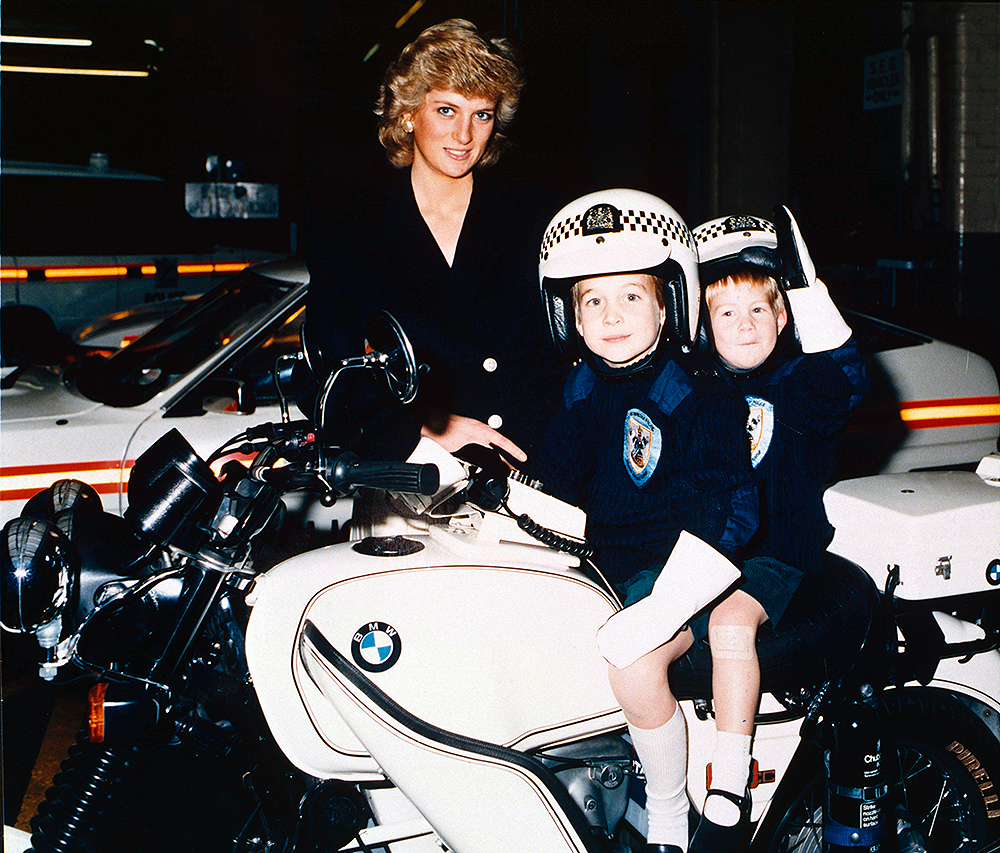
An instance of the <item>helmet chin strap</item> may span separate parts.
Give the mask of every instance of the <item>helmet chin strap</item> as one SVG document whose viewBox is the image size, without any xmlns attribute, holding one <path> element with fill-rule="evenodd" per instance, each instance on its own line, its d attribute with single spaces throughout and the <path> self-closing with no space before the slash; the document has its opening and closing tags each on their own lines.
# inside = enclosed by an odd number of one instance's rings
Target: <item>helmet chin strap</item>
<svg viewBox="0 0 1000 853">
<path fill-rule="evenodd" d="M 643 352 L 634 357 L 630 361 L 620 366 L 623 368 L 639 363 L 659 347 L 660 341 L 663 336 L 663 324 L 662 321 L 656 337 L 650 346 Z"/>
<path fill-rule="evenodd" d="M 583 351 L 585 360 L 590 367 L 597 375 L 610 380 L 622 380 L 636 378 L 659 367 L 663 354 L 669 346 L 669 335 L 664 335 L 662 326 L 655 342 L 646 352 L 627 364 L 619 366 L 611 366 L 601 358 L 593 354 L 586 346 L 581 339 L 581 347 Z"/>
<path fill-rule="evenodd" d="M 747 368 L 743 368 L 733 365 L 721 356 L 717 357 L 727 371 L 732 374 L 745 375 L 752 373 L 760 367 L 760 365 Z"/>
</svg>

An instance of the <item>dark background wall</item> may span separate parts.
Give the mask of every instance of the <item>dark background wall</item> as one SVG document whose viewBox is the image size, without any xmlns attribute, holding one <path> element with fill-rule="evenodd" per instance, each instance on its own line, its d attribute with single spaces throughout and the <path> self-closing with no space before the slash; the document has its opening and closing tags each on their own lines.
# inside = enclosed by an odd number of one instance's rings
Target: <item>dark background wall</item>
<svg viewBox="0 0 1000 853">
<path fill-rule="evenodd" d="M 160 175 L 178 184 L 203 178 L 207 154 L 242 163 L 240 178 L 280 185 L 281 215 L 279 221 L 214 223 L 219 242 L 280 250 L 299 249 L 300 226 L 314 208 L 357 206 L 392 174 L 376 141 L 372 108 L 384 67 L 423 27 L 451 16 L 469 17 L 483 30 L 510 37 L 523 52 L 529 78 L 515 132 L 516 146 L 495 169 L 565 199 L 611 184 L 641 187 L 664 197 L 693 225 L 728 212 L 768 214 L 775 203 L 786 202 L 796 213 L 818 263 L 844 298 L 880 305 L 917 322 L 933 313 L 937 328 L 975 339 L 982 350 L 1000 337 L 1000 217 L 999 4 L 943 2 L 589 2 L 585 0 L 428 0 L 397 28 L 412 3 L 333 0 L 5 0 L 3 33 L 86 34 L 96 40 L 87 61 L 113 67 L 155 68 L 149 79 L 77 78 L 4 73 L 0 85 L 0 149 L 4 158 L 86 163 L 92 151 L 106 151 L 112 165 Z M 902 97 L 892 106 L 864 109 L 865 57 L 899 50 Z M 4 44 L 3 64 L 38 64 L 39 50 Z"/>
</svg>

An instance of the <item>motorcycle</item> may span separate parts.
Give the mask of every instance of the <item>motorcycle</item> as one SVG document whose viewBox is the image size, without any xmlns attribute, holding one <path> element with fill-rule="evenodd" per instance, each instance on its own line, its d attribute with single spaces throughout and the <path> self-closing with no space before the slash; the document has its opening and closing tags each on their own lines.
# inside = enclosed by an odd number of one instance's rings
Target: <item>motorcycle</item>
<svg viewBox="0 0 1000 853">
<path fill-rule="evenodd" d="M 361 462 L 351 451 L 326 444 L 328 399 L 345 370 L 371 371 L 402 402 L 415 397 L 419 373 L 409 343 L 395 320 L 382 314 L 367 336 L 366 355 L 327 368 L 305 338 L 299 358 L 324 379 L 314 421 L 283 421 L 250 428 L 205 461 L 174 430 L 135 462 L 124 520 L 101 512 L 97 495 L 76 481 L 62 481 L 34 498 L 2 534 L 2 627 L 37 636 L 46 680 L 81 670 L 94 678 L 87 723 L 32 823 L 31 847 L 39 852 L 127 850 L 120 828 L 128 809 L 149 790 L 136 781 L 144 771 L 157 775 L 179 753 L 197 757 L 216 780 L 200 798 L 214 820 L 193 820 L 197 849 L 419 853 L 506 851 L 622 852 L 641 847 L 645 825 L 642 777 L 596 646 L 596 630 L 622 605 L 586 547 L 584 515 L 516 475 L 468 464 L 442 488 L 435 464 Z M 807 577 L 778 629 L 763 628 L 757 643 L 763 671 L 751 783 L 754 853 L 829 851 L 986 853 L 1000 838 L 1000 494 L 999 457 L 988 457 L 978 470 L 886 475 L 841 482 L 825 496 L 836 534 L 825 573 Z M 368 527 L 348 541 L 306 551 L 269 567 L 260 556 L 282 521 L 285 495 L 304 491 L 318 495 L 325 506 L 357 494 L 378 495 Z M 714 738 L 709 649 L 698 643 L 670 672 L 689 727 L 689 794 L 696 808 L 706 796 Z M 207 839 L 225 807 L 232 806 L 240 819 L 210 843 Z M 253 462 L 224 461 L 236 451 Z"/>
</svg>

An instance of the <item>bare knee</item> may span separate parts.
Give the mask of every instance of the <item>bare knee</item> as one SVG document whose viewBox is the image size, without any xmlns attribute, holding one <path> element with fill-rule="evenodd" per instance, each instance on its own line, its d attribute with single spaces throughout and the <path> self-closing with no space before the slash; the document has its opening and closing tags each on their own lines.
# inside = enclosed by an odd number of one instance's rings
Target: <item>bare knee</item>
<svg viewBox="0 0 1000 853">
<path fill-rule="evenodd" d="M 732 626 L 750 626 L 755 630 L 766 621 L 768 617 L 762 606 L 751 596 L 737 589 L 714 607 L 709 616 L 709 628 L 725 625 Z"/>
<path fill-rule="evenodd" d="M 612 691 L 623 710 L 629 722 L 648 729 L 656 728 L 671 718 L 676 708 L 676 701 L 671 691 L 668 678 L 668 667 L 689 649 L 693 641 L 690 630 L 685 630 L 667 643 L 622 670 L 609 665 L 609 679 Z"/>
</svg>

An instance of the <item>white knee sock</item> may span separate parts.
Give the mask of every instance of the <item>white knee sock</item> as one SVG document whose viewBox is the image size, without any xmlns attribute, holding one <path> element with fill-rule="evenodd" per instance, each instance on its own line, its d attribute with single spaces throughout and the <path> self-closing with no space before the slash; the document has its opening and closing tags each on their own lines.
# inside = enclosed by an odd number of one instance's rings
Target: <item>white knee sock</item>
<svg viewBox="0 0 1000 853">
<path fill-rule="evenodd" d="M 721 789 L 742 797 L 746 792 L 749 775 L 752 736 L 722 731 L 718 731 L 712 763 L 712 788 Z M 705 817 L 717 825 L 732 826 L 738 822 L 740 815 L 738 806 L 723 797 L 713 796 L 707 798 L 704 811 Z"/>
<path fill-rule="evenodd" d="M 654 730 L 639 729 L 629 724 L 629 730 L 636 753 L 642 765 L 646 779 L 647 814 L 648 822 L 647 842 L 651 844 L 673 844 L 686 851 L 688 840 L 688 821 L 689 803 L 686 790 L 687 754 L 687 728 L 683 713 L 679 706 L 670 720 Z"/>
</svg>

